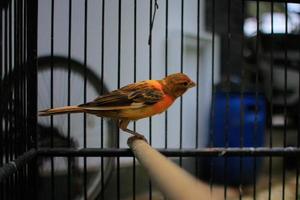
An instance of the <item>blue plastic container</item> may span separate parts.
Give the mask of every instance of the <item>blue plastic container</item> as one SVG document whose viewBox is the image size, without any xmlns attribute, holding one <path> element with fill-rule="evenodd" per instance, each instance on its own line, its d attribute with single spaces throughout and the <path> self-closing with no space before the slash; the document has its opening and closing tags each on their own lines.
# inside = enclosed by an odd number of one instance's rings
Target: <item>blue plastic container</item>
<svg viewBox="0 0 300 200">
<path fill-rule="evenodd" d="M 240 147 L 240 139 L 242 133 L 243 141 L 242 147 L 262 147 L 264 144 L 266 115 L 265 100 L 263 95 L 258 95 L 257 99 L 255 93 L 244 93 L 243 108 L 243 127 L 241 127 L 241 104 L 242 102 L 240 93 L 229 93 L 229 101 L 227 100 L 226 93 L 222 92 L 216 92 L 215 99 L 214 118 L 212 122 L 214 133 L 213 142 L 215 147 Z M 243 184 L 252 184 L 261 167 L 262 162 L 262 158 L 244 157 L 241 159 L 238 157 L 227 157 L 226 166 L 225 165 L 225 157 L 221 157 L 217 158 L 207 158 L 203 164 L 206 171 L 206 178 L 211 179 L 216 183 L 224 183 L 226 178 L 226 183 L 232 185 L 237 185 L 241 182 Z M 242 174 L 240 177 L 240 169 L 242 169 Z M 256 170 L 256 173 L 254 177 L 254 170 Z"/>
</svg>

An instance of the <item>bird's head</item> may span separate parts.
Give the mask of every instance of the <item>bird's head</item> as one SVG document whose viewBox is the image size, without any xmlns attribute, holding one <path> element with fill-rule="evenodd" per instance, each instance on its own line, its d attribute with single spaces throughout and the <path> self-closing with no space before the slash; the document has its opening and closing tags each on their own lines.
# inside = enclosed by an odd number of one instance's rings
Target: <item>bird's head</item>
<svg viewBox="0 0 300 200">
<path fill-rule="evenodd" d="M 185 93 L 188 89 L 193 87 L 197 85 L 186 75 L 182 73 L 176 73 L 174 74 L 169 75 L 162 80 L 163 83 L 165 87 L 165 92 L 172 96 L 176 98 L 180 96 Z"/>
</svg>

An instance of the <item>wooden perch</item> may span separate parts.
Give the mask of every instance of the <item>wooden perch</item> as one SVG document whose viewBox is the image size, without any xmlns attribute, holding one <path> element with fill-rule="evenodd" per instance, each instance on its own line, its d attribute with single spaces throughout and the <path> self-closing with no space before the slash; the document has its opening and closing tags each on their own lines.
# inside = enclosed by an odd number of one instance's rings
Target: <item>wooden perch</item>
<svg viewBox="0 0 300 200">
<path fill-rule="evenodd" d="M 154 149 L 143 140 L 132 137 L 128 139 L 128 144 L 129 146 L 140 163 L 147 171 L 151 179 L 154 183 L 167 199 L 172 200 L 181 200 L 185 199 L 190 200 L 224 199 L 224 191 L 223 187 L 213 187 L 213 194 L 209 185 L 205 183 L 198 180 L 194 177 Z M 227 188 L 227 198 L 231 199 L 239 196 L 235 189 Z"/>
</svg>

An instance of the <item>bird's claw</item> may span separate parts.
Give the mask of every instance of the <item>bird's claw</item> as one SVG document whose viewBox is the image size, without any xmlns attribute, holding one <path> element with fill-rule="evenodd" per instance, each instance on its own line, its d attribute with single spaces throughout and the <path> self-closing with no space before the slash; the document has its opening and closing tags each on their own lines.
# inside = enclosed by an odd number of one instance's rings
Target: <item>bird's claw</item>
<svg viewBox="0 0 300 200">
<path fill-rule="evenodd" d="M 127 144 L 130 146 L 132 146 L 130 145 L 134 142 L 132 141 L 139 140 L 143 140 L 147 143 L 148 143 L 147 139 L 142 135 L 138 134 L 139 135 L 135 135 L 133 136 L 128 138 Z"/>
</svg>

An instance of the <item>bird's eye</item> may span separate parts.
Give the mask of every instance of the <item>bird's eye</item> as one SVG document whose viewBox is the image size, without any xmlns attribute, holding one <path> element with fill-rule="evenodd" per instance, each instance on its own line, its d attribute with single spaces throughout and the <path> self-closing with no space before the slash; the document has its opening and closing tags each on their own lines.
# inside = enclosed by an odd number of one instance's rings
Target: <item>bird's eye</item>
<svg viewBox="0 0 300 200">
<path fill-rule="evenodd" d="M 188 82 L 183 82 L 183 85 L 186 86 L 188 85 Z"/>
</svg>

